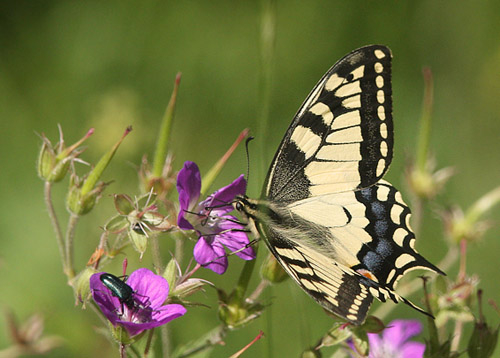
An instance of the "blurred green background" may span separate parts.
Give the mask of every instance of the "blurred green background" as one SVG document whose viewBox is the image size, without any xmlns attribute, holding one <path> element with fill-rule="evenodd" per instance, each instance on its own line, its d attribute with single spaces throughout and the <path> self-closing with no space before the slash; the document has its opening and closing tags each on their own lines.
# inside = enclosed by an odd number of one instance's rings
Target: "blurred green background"
<svg viewBox="0 0 500 358">
<path fill-rule="evenodd" d="M 88 1 L 82 2 L 62 1 L 27 1 L 3 2 L 0 6 L 0 197 L 3 203 L 0 215 L 0 306 L 12 309 L 21 321 L 38 311 L 46 317 L 46 332 L 64 337 L 66 344 L 49 355 L 56 357 L 116 356 L 114 349 L 93 329 L 100 324 L 93 312 L 75 307 L 71 290 L 65 282 L 53 233 L 43 204 L 43 184 L 36 176 L 35 163 L 40 143 L 37 132 L 57 141 L 57 123 L 62 125 L 67 143 L 73 143 L 91 127 L 97 129 L 82 157 L 92 163 L 115 142 L 129 123 L 135 128 L 119 150 L 105 176 L 106 181 L 115 180 L 106 193 L 137 193 L 136 168 L 145 152 L 151 158 L 159 122 L 169 98 L 177 71 L 183 72 L 172 139 L 176 170 L 187 160 L 197 161 L 203 173 L 221 156 L 245 126 L 255 131 L 263 100 L 259 95 L 261 2 L 244 1 Z M 415 151 L 423 93 L 422 67 L 431 67 L 435 82 L 435 101 L 431 145 L 439 167 L 454 166 L 457 172 L 437 201 L 442 208 L 457 204 L 465 208 L 500 183 L 500 1 L 485 1 L 307 1 L 276 2 L 276 30 L 274 78 L 270 100 L 270 128 L 268 134 L 270 148 L 276 148 L 293 115 L 315 83 L 334 62 L 353 49 L 373 42 L 388 45 L 393 51 L 393 90 L 395 130 L 395 158 L 387 178 L 408 195 L 402 179 L 407 159 Z M 331 320 L 290 281 L 272 289 L 263 298 L 272 304 L 260 319 L 227 337 L 225 346 L 217 347 L 212 357 L 229 356 L 251 340 L 261 328 L 267 335 L 244 356 L 296 357 L 302 348 L 314 343 L 331 326 Z M 486 297 L 500 302 L 499 273 L 499 207 L 489 215 L 494 225 L 481 242 L 469 248 L 468 272 L 478 274 Z M 205 294 L 197 294 L 196 298 L 213 308 L 190 308 L 187 315 L 171 324 L 174 344 L 184 343 L 210 330 L 217 323 L 215 292 L 209 288 Z M 77 267 L 82 267 L 97 244 L 101 226 L 114 213 L 111 197 L 105 194 L 98 208 L 82 219 L 78 229 L 76 247 Z M 426 208 L 423 234 L 417 240 L 418 250 L 436 264 L 448 250 L 442 238 L 442 226 L 432 208 Z M 247 168 L 244 152 L 241 148 L 231 159 L 214 186 L 225 185 Z M 229 274 L 219 277 L 205 270 L 202 276 L 229 290 L 234 284 L 241 263 L 232 257 Z M 250 176 L 249 194 L 256 196 L 263 181 L 257 167 L 271 161 L 272 151 L 263 158 L 252 157 L 251 164 L 255 174 Z M 65 184 L 54 188 L 54 200 L 62 219 L 64 215 Z M 423 317 L 401 304 L 390 317 Z M 5 317 L 0 317 L 0 349 L 7 346 Z M 498 324 L 499 318 L 488 305 L 485 312 L 493 325 Z M 165 238 L 164 258 L 172 248 Z M 129 271 L 140 266 L 132 260 Z M 149 265 L 149 251 L 142 265 Z M 447 273 L 454 278 L 456 266 Z"/>
</svg>

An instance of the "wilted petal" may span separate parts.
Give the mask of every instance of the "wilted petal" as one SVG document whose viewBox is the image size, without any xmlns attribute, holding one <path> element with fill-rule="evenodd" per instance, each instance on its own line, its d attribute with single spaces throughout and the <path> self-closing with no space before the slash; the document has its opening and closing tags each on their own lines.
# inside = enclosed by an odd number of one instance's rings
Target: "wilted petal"
<svg viewBox="0 0 500 358">
<path fill-rule="evenodd" d="M 195 245 L 193 254 L 196 261 L 201 265 L 213 271 L 218 274 L 223 274 L 226 270 L 228 265 L 228 261 L 225 252 L 224 247 L 220 243 L 216 242 L 209 244 L 206 241 L 202 236 Z"/>
</svg>

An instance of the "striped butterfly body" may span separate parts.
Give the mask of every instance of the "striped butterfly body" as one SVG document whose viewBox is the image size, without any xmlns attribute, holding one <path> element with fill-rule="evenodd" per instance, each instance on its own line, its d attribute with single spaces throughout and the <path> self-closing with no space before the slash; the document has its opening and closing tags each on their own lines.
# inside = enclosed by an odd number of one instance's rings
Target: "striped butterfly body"
<svg viewBox="0 0 500 358">
<path fill-rule="evenodd" d="M 374 296 L 384 302 L 388 299 L 408 304 L 421 312 L 425 312 L 395 292 L 394 288 L 397 282 L 405 273 L 414 269 L 425 269 L 445 274 L 414 250 L 414 235 L 409 227 L 410 210 L 403 201 L 399 192 L 390 184 L 382 179 L 392 159 L 393 137 L 391 86 L 391 52 L 386 46 L 372 45 L 355 50 L 336 63 L 323 77 L 309 95 L 295 116 L 282 141 L 270 167 L 260 201 L 238 196 L 235 206 L 248 220 L 250 227 L 257 238 L 263 238 L 272 253 L 288 274 L 313 298 L 327 310 L 355 324 L 363 323 Z"/>
</svg>

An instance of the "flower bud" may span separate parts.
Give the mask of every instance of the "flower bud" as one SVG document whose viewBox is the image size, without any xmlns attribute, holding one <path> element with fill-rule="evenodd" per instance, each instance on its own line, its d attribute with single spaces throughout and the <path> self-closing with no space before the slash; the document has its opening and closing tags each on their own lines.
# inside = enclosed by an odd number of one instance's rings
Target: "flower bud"
<svg viewBox="0 0 500 358">
<path fill-rule="evenodd" d="M 412 166 L 406 173 L 406 179 L 413 192 L 420 198 L 429 200 L 433 198 L 442 191 L 443 188 L 446 183 L 454 174 L 455 170 L 449 166 L 438 170 L 434 170 L 436 165 L 434 159 L 427 159 L 424 169 L 417 168 L 416 166 Z"/>
<path fill-rule="evenodd" d="M 176 286 L 178 277 L 180 272 L 178 264 L 175 258 L 173 257 L 166 266 L 164 271 L 162 275 L 165 278 L 169 284 L 170 288 L 170 295 L 173 295 L 173 292 Z"/>
<path fill-rule="evenodd" d="M 300 357 L 303 358 L 321 358 L 322 356 L 320 351 L 319 350 L 309 349 L 303 352 L 302 353 Z"/>
<path fill-rule="evenodd" d="M 71 146 L 66 148 L 64 144 L 62 131 L 60 127 L 60 142 L 54 146 L 47 137 L 43 133 L 41 136 L 43 143 L 39 155 L 37 165 L 37 171 L 40 178 L 45 181 L 50 182 L 59 182 L 64 178 L 69 169 L 71 162 L 81 154 L 83 150 L 79 150 L 78 146 L 82 144 L 86 139 L 92 135 L 94 130 L 90 129 L 84 137 Z"/>
<path fill-rule="evenodd" d="M 489 212 L 494 206 L 500 202 L 500 187 L 497 187 L 480 198 L 465 212 L 461 209 L 456 207 L 451 210 L 441 214 L 444 223 L 446 235 L 452 243 L 457 243 L 462 240 L 471 241 L 476 241 L 482 238 L 484 234 L 491 225 L 485 220 L 481 220 L 483 216 Z"/>
<path fill-rule="evenodd" d="M 261 273 L 262 277 L 270 282 L 275 284 L 283 281 L 289 277 L 282 267 L 278 262 L 273 255 L 269 254 L 268 256 L 262 265 L 261 269 Z"/>
<path fill-rule="evenodd" d="M 495 350 L 498 340 L 498 326 L 495 330 L 488 326 L 486 322 L 476 321 L 474 327 L 474 329 L 469 341 L 467 351 L 470 358 L 488 358 L 492 356 Z"/>
<path fill-rule="evenodd" d="M 243 301 L 236 299 L 234 292 L 228 296 L 223 290 L 218 290 L 220 304 L 219 305 L 219 319 L 230 329 L 238 328 L 245 325 L 260 316 L 263 310 L 263 306 L 259 303 L 248 300 Z"/>
<path fill-rule="evenodd" d="M 78 305 L 78 301 L 82 303 L 85 308 L 85 302 L 89 299 L 91 294 L 89 282 L 91 276 L 97 272 L 94 268 L 87 267 L 77 275 L 73 280 L 72 287 L 73 285 Z"/>
<path fill-rule="evenodd" d="M 79 180 L 74 174 L 72 177 L 72 181 L 70 184 L 70 189 L 67 196 L 67 202 L 66 202 L 68 210 L 74 214 L 80 216 L 85 214 L 92 210 L 94 206 L 107 184 L 99 181 L 100 178 L 112 159 L 116 151 L 123 140 L 133 128 L 128 127 L 122 136 L 108 152 L 104 154 L 96 165 L 85 178 L 84 180 Z"/>
<path fill-rule="evenodd" d="M 345 323 L 340 322 L 336 322 L 330 330 L 321 338 L 320 342 L 315 349 L 337 345 L 351 337 L 352 333 L 350 329 L 346 327 Z"/>
<path fill-rule="evenodd" d="M 88 192 L 83 192 L 82 187 L 81 180 L 73 175 L 70 184 L 70 188 L 66 200 L 66 205 L 69 211 L 74 214 L 80 216 L 85 214 L 91 211 L 96 203 L 100 197 L 107 184 L 102 182 L 98 183 L 94 188 L 94 189 Z"/>
</svg>

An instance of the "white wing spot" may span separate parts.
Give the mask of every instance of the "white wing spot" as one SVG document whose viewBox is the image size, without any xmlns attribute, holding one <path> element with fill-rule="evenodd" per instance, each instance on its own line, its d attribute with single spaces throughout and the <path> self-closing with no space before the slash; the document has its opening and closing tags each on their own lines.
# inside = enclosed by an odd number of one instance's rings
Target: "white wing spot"
<svg viewBox="0 0 500 358">
<path fill-rule="evenodd" d="M 404 253 L 406 254 L 403 254 L 398 257 L 395 262 L 395 266 L 396 268 L 400 268 L 404 266 L 413 261 L 415 261 L 415 257 L 411 256 L 413 255 L 408 254 Z"/>
<path fill-rule="evenodd" d="M 392 269 L 387 276 L 386 282 L 391 282 L 391 281 L 395 275 L 396 274 L 396 270 L 394 269 Z"/>
<path fill-rule="evenodd" d="M 359 94 L 354 96 L 346 98 L 342 101 L 342 106 L 347 109 L 361 108 L 361 98 Z"/>
<path fill-rule="evenodd" d="M 386 123 L 381 123 L 380 128 L 380 134 L 382 138 L 387 139 L 388 135 L 387 131 L 387 127 Z"/>
<path fill-rule="evenodd" d="M 355 321 L 359 318 L 355 315 L 349 314 L 350 315 L 346 315 L 346 318 L 351 321 Z"/>
<path fill-rule="evenodd" d="M 347 127 L 347 128 L 335 131 L 328 135 L 325 142 L 332 144 L 361 142 L 362 140 L 361 126 L 355 126 L 353 127 Z"/>
<path fill-rule="evenodd" d="M 339 97 L 343 97 L 352 96 L 350 95 L 361 93 L 360 80 L 348 83 L 347 83 L 339 87 L 335 92 L 335 96 Z"/>
<path fill-rule="evenodd" d="M 312 161 L 305 169 L 305 174 L 314 185 L 309 188 L 312 196 L 316 196 L 326 194 L 351 190 L 359 184 L 360 180 L 358 166 L 358 162 L 324 162 Z"/>
<path fill-rule="evenodd" d="M 386 119 L 385 113 L 385 109 L 384 106 L 380 105 L 381 106 L 378 106 L 377 112 L 379 119 L 383 121 L 384 120 Z"/>
<path fill-rule="evenodd" d="M 384 80 L 383 76 L 379 75 L 376 78 L 376 84 L 378 88 L 382 88 L 384 85 Z"/>
<path fill-rule="evenodd" d="M 374 69 L 376 73 L 382 73 L 383 69 L 383 67 L 382 63 L 378 62 L 377 61 L 374 65 Z"/>
<path fill-rule="evenodd" d="M 314 275 L 314 271 L 309 267 L 304 267 L 297 265 L 290 264 L 290 265 L 293 269 L 295 271 L 298 273 L 303 274 L 312 275 L 310 276 Z"/>
<path fill-rule="evenodd" d="M 395 194 L 395 198 L 396 202 L 400 203 L 401 204 L 405 205 L 404 201 L 403 201 L 401 193 L 398 190 Z"/>
<path fill-rule="evenodd" d="M 305 280 L 300 280 L 300 281 L 304 286 L 306 288 L 311 291 L 319 292 L 318 288 L 313 284 L 309 281 Z"/>
<path fill-rule="evenodd" d="M 364 70 L 365 66 L 363 65 L 361 66 L 360 66 L 351 72 L 351 73 L 353 76 L 353 80 L 356 80 L 362 78 L 364 74 Z"/>
<path fill-rule="evenodd" d="M 383 157 L 387 157 L 388 149 L 386 141 L 382 141 L 380 144 L 380 151 Z"/>
<path fill-rule="evenodd" d="M 376 170 L 376 174 L 378 177 L 382 176 L 383 173 L 386 167 L 385 163 L 385 159 L 381 158 L 382 159 L 379 159 Z"/>
<path fill-rule="evenodd" d="M 379 186 L 377 189 L 377 198 L 378 200 L 383 202 L 387 201 L 389 196 L 390 190 L 388 187 L 384 186 Z"/>
<path fill-rule="evenodd" d="M 401 223 L 400 220 L 401 215 L 403 212 L 403 207 L 399 205 L 393 205 L 390 213 L 391 219 L 394 223 L 399 225 Z"/>
<path fill-rule="evenodd" d="M 361 123 L 361 119 L 360 115 L 359 110 L 355 110 L 353 111 L 347 112 L 337 117 L 335 117 L 334 121 L 331 126 L 332 131 L 333 130 L 342 129 L 342 128 L 349 127 L 362 124 Z"/>
<path fill-rule="evenodd" d="M 399 246 L 403 247 L 404 241 L 408 233 L 404 228 L 400 227 L 396 229 L 393 235 L 393 239 Z"/>
<path fill-rule="evenodd" d="M 316 157 L 319 159 L 333 161 L 359 161 L 362 159 L 361 154 L 360 143 L 356 142 L 357 143 L 349 143 L 338 146 L 334 145 L 326 145 L 322 146 L 318 152 Z"/>
<path fill-rule="evenodd" d="M 325 87 L 324 87 L 327 91 L 331 91 L 335 89 L 341 85 L 345 80 L 344 78 L 340 77 L 336 74 L 332 74 L 325 84 Z"/>
<path fill-rule="evenodd" d="M 383 90 L 378 90 L 377 93 L 377 101 L 381 104 L 383 104 L 385 101 L 385 94 Z"/>
<path fill-rule="evenodd" d="M 321 102 L 318 102 L 309 109 L 310 112 L 316 115 L 317 115 L 321 116 L 324 123 L 328 126 L 332 123 L 333 118 L 333 114 L 330 109 L 327 105 Z"/>
<path fill-rule="evenodd" d="M 371 288 L 370 286 L 369 291 L 372 296 L 378 297 L 379 295 L 379 291 L 376 289 L 372 287 Z"/>
<path fill-rule="evenodd" d="M 411 230 L 410 219 L 411 216 L 410 215 L 406 215 L 405 220 L 406 227 L 410 230 Z"/>
<path fill-rule="evenodd" d="M 295 142 L 295 143 L 300 150 L 304 152 L 306 160 L 307 159 L 314 155 L 321 143 L 321 137 L 312 132 L 309 128 L 301 126 L 297 126 L 294 130 L 291 137 L 291 141 Z"/>
<path fill-rule="evenodd" d="M 374 55 L 379 59 L 381 59 L 385 57 L 386 56 L 384 52 L 382 50 L 378 49 L 377 48 L 374 52 Z"/>
</svg>

